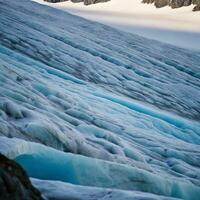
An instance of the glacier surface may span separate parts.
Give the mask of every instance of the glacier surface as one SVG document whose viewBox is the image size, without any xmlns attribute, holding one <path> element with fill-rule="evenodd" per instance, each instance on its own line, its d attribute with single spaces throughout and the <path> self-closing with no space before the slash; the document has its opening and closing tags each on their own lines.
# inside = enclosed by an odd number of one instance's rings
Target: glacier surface
<svg viewBox="0 0 200 200">
<path fill-rule="evenodd" d="M 167 199 L 174 198 L 198 200 L 200 193 L 200 66 L 200 52 L 183 49 L 161 43 L 123 32 L 98 23 L 89 21 L 62 11 L 27 0 L 4 1 L 0 0 L 0 152 L 20 163 L 32 179 L 33 184 L 49 199 L 131 199 Z M 70 191 L 66 195 L 64 191 Z"/>
</svg>

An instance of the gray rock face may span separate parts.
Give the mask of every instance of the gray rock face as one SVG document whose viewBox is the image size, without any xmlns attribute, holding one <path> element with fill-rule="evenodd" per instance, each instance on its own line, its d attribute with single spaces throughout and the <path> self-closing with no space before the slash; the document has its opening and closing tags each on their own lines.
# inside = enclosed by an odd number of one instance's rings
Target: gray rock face
<svg viewBox="0 0 200 200">
<path fill-rule="evenodd" d="M 14 161 L 10 160 L 1 154 L 0 155 L 0 199 L 3 200 L 44 200 L 41 196 L 39 191 L 35 188 L 32 185 L 23 169 L 16 163 Z"/>
<path fill-rule="evenodd" d="M 155 6 L 158 8 L 166 6 L 169 4 L 169 0 L 156 0 L 155 2 Z"/>
<path fill-rule="evenodd" d="M 141 2 L 146 3 L 154 3 L 154 5 L 158 8 L 164 7 L 165 6 L 169 6 L 174 9 L 175 8 L 179 8 L 185 6 L 189 6 L 193 4 L 196 5 L 193 10 L 194 11 L 199 11 L 200 9 L 200 0 L 144 0 Z M 71 1 L 75 3 L 84 2 L 85 5 L 87 5 L 99 3 L 110 1 L 111 0 L 71 0 Z M 43 1 L 54 3 L 60 2 L 69 1 L 69 0 L 45 0 Z"/>
<path fill-rule="evenodd" d="M 185 6 L 189 6 L 193 4 L 196 5 L 193 10 L 193 11 L 197 11 L 200 10 L 200 0 L 143 0 L 143 3 L 154 3 L 154 5 L 158 8 L 160 8 L 166 6 L 170 6 L 172 8 L 179 8 Z"/>
<path fill-rule="evenodd" d="M 85 5 L 95 4 L 98 3 L 110 1 L 111 0 L 70 0 L 75 3 L 84 2 Z M 45 1 L 53 3 L 62 2 L 67 1 L 69 0 L 43 0 Z"/>
<path fill-rule="evenodd" d="M 193 9 L 193 11 L 200 11 L 200 4 L 196 5 Z"/>
</svg>

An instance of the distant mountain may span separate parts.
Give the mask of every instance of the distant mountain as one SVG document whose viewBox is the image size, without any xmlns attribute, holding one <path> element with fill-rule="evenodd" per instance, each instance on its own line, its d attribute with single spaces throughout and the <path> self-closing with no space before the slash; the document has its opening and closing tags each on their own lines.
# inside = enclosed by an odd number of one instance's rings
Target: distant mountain
<svg viewBox="0 0 200 200">
<path fill-rule="evenodd" d="M 169 6 L 173 8 L 179 8 L 185 6 L 189 6 L 193 4 L 196 6 L 193 9 L 193 11 L 199 11 L 200 9 L 200 0 L 144 0 L 141 2 L 146 3 L 154 3 L 154 5 L 158 8 L 164 7 L 165 6 Z M 75 3 L 82 2 L 84 2 L 85 5 L 88 5 L 97 3 L 111 1 L 109 0 L 70 0 Z M 43 1 L 55 3 L 60 2 L 69 1 L 67 0 L 45 0 Z"/>
</svg>

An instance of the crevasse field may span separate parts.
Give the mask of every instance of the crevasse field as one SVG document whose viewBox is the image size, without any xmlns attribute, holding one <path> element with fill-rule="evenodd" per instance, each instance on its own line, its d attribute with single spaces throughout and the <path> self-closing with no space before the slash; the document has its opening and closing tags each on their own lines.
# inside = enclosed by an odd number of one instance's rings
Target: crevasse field
<svg viewBox="0 0 200 200">
<path fill-rule="evenodd" d="M 199 200 L 200 194 L 200 59 L 200 52 L 183 49 L 123 32 L 95 22 L 88 21 L 84 19 L 50 7 L 26 0 L 0 0 L 0 153 L 16 160 L 26 171 L 31 178 L 32 183 L 40 190 L 46 199 L 57 200 L 131 200 L 174 199 Z"/>
</svg>

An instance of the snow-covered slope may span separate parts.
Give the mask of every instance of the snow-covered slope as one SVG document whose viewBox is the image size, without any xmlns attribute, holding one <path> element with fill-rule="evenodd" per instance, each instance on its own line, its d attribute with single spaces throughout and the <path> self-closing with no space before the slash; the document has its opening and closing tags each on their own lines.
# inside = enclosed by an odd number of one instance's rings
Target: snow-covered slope
<svg viewBox="0 0 200 200">
<path fill-rule="evenodd" d="M 33 183 L 40 189 L 45 196 L 54 199 L 116 199 L 117 195 L 121 200 L 128 199 L 165 199 L 159 195 L 184 199 L 198 199 L 200 192 L 200 121 L 200 82 L 200 53 L 193 51 L 189 51 L 143 38 L 138 36 L 122 32 L 101 24 L 91 22 L 58 10 L 26 0 L 6 1 L 0 0 L 0 136 L 0 152 L 14 159 L 22 165 L 31 177 L 43 180 L 33 179 Z"/>
<path fill-rule="evenodd" d="M 142 0 L 112 0 L 106 3 L 97 4 L 89 6 L 85 6 L 81 3 L 73 3 L 69 1 L 55 4 L 47 3 L 42 0 L 33 0 L 35 1 L 50 6 L 61 9 L 88 19 L 106 24 L 117 28 L 149 38 L 157 40 L 186 48 L 200 50 L 200 16 L 199 12 L 192 12 L 193 6 L 178 8 L 180 9 L 171 9 L 170 7 L 166 7 L 158 9 L 151 5 L 141 3 Z"/>
</svg>

